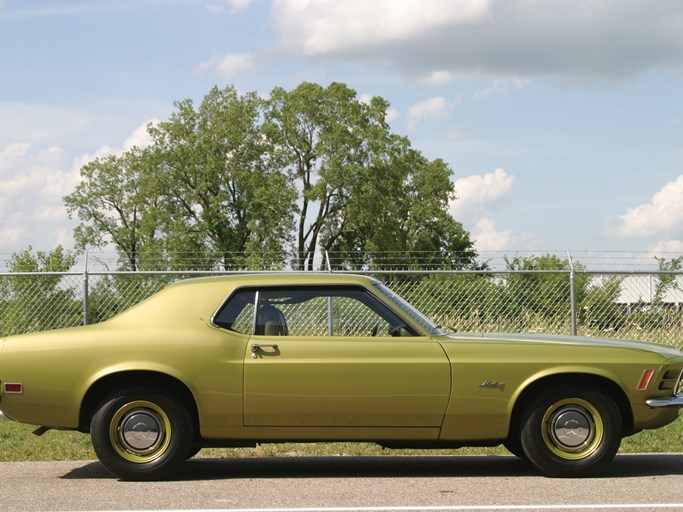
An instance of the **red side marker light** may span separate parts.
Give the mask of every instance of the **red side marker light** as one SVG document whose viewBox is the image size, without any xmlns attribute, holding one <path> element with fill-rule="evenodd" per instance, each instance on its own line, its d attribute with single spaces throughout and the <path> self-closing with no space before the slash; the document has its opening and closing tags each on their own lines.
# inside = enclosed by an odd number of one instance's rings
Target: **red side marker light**
<svg viewBox="0 0 683 512">
<path fill-rule="evenodd" d="M 637 388 L 639 390 L 646 390 L 649 386 L 653 376 L 654 376 L 655 371 L 653 370 L 645 370 L 643 373 Z"/>
<path fill-rule="evenodd" d="M 23 393 L 23 385 L 20 383 L 5 383 L 4 386 L 4 392 L 7 394 L 19 394 Z"/>
</svg>

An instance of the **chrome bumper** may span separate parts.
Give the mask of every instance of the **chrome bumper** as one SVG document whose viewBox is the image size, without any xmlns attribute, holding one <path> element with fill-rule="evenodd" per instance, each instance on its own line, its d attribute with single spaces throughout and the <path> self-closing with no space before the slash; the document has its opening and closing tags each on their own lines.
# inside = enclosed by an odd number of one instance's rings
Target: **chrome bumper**
<svg viewBox="0 0 683 512">
<path fill-rule="evenodd" d="M 679 394 L 674 396 L 670 398 L 662 399 L 652 399 L 646 400 L 646 404 L 650 407 L 655 408 L 683 408 L 683 394 Z"/>
<path fill-rule="evenodd" d="M 13 421 L 12 419 L 8 417 L 0 410 L 0 421 Z"/>
</svg>

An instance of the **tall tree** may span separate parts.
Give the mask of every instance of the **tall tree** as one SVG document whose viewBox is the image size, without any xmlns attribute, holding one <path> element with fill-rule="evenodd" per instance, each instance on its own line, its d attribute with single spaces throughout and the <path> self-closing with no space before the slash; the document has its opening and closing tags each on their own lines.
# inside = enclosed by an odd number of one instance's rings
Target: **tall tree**
<svg viewBox="0 0 683 512">
<path fill-rule="evenodd" d="M 125 261 L 125 267 L 133 270 L 165 267 L 180 268 L 186 266 L 186 258 L 191 255 L 193 268 L 208 268 L 220 264 L 225 267 L 236 265 L 247 266 L 283 264 L 285 248 L 291 236 L 295 192 L 287 177 L 271 164 L 272 147 L 261 132 L 262 102 L 253 92 L 240 97 L 233 87 L 211 89 L 196 110 L 191 100 L 176 102 L 176 109 L 168 120 L 147 128 L 153 143 L 144 150 L 134 148 L 120 156 L 109 155 L 86 164 L 81 170 L 82 180 L 74 192 L 63 198 L 69 214 L 78 216 L 81 222 L 74 233 L 80 247 L 114 244 Z M 160 253 L 167 255 L 162 263 L 158 260 Z"/>
<path fill-rule="evenodd" d="M 272 147 L 261 131 L 262 102 L 254 92 L 240 96 L 234 87 L 219 88 L 214 87 L 205 97 L 196 111 L 191 100 L 176 103 L 176 110 L 168 120 L 150 128 L 157 164 L 154 168 L 156 181 L 163 184 L 163 222 L 169 247 L 178 250 L 186 248 L 196 251 L 202 249 L 220 255 L 223 265 L 244 264 L 244 252 L 269 254 L 277 260 L 283 252 L 291 232 L 292 214 L 291 205 L 296 194 L 285 176 L 271 165 L 270 158 Z"/>
<path fill-rule="evenodd" d="M 345 229 L 339 236 L 325 239 L 330 251 L 342 254 L 342 259 L 351 267 L 366 265 L 377 267 L 393 266 L 403 268 L 461 268 L 474 266 L 476 255 L 468 232 L 448 212 L 449 201 L 454 197 L 451 170 L 443 160 L 430 161 L 420 152 L 412 148 L 405 137 L 391 136 L 383 153 L 374 157 L 365 169 L 348 202 L 340 212 L 336 225 L 344 225 Z"/>
<path fill-rule="evenodd" d="M 377 257 L 371 262 L 365 255 L 370 251 L 401 252 L 404 261 L 412 261 L 408 252 L 428 251 L 439 265 L 460 267 L 475 260 L 469 235 L 446 211 L 453 194 L 450 168 L 441 160 L 430 161 L 410 146 L 409 139 L 392 134 L 386 120 L 389 103 L 377 97 L 363 103 L 345 84 L 333 83 L 327 87 L 305 82 L 293 90 L 274 89 L 269 100 L 263 100 L 254 93 L 239 94 L 232 86 L 211 89 L 197 108 L 191 100 L 178 101 L 169 119 L 148 128 L 152 142 L 147 149 L 134 148 L 122 155 L 103 157 L 82 167 L 83 182 L 64 200 L 69 213 L 81 218 L 75 234 L 80 246 L 114 244 L 130 269 L 160 268 L 150 255 L 163 253 L 165 268 L 181 268 L 176 255 L 190 252 L 196 257 L 192 268 L 283 266 L 292 244 L 298 256 L 297 268 L 312 270 L 318 250 L 341 251 L 350 256 L 359 253 L 364 265 L 381 263 Z"/>
<path fill-rule="evenodd" d="M 125 268 L 138 271 L 141 254 L 145 250 L 150 253 L 159 249 L 158 236 L 158 223 L 156 216 L 159 210 L 159 193 L 156 185 L 149 178 L 153 171 L 153 162 L 150 152 L 135 147 L 120 156 L 110 155 L 92 161 L 81 168 L 81 181 L 72 193 L 64 197 L 64 202 L 70 218 L 77 215 L 82 222 L 75 228 L 74 236 L 78 246 L 83 249 L 89 246 L 102 247 L 110 243 L 115 245 L 124 261 Z"/>
<path fill-rule="evenodd" d="M 313 260 L 319 248 L 328 251 L 342 251 L 349 257 L 359 252 L 361 261 L 369 251 L 385 251 L 405 252 L 431 251 L 442 262 L 445 252 L 466 251 L 465 256 L 457 256 L 464 262 L 472 262 L 475 255 L 468 234 L 447 212 L 448 201 L 452 196 L 451 171 L 443 161 L 430 162 L 419 152 L 411 148 L 408 139 L 392 134 L 386 120 L 389 103 L 377 96 L 368 102 L 361 102 L 354 91 L 343 84 L 333 82 L 326 89 L 317 84 L 303 83 L 291 92 L 277 87 L 271 96 L 266 115 L 266 131 L 275 144 L 277 164 L 286 170 L 299 192 L 296 247 L 299 257 L 299 268 L 313 269 Z"/>
<path fill-rule="evenodd" d="M 368 161 L 368 149 L 374 134 L 369 128 L 379 126 L 382 132 L 387 130 L 384 111 L 360 102 L 356 97 L 356 93 L 344 84 L 334 83 L 325 88 L 317 84 L 303 83 L 290 92 L 278 87 L 272 91 L 266 116 L 266 131 L 275 144 L 275 163 L 285 170 L 299 192 L 296 248 L 299 258 L 299 268 L 313 269 L 313 259 L 318 249 L 321 233 L 324 229 L 333 230 L 329 222 L 337 216 L 348 200 L 353 183 L 358 181 L 359 177 Z"/>
</svg>

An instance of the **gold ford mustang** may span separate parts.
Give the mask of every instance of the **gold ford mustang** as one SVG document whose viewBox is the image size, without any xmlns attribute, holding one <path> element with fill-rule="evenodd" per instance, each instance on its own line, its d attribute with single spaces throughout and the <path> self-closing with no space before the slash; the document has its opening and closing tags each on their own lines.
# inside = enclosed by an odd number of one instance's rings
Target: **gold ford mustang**
<svg viewBox="0 0 683 512">
<path fill-rule="evenodd" d="M 683 403 L 681 384 L 683 352 L 666 345 L 573 337 L 517 335 L 466 335 L 446 333 L 381 283 L 368 277 L 334 274 L 247 274 L 238 276 L 194 279 L 178 282 L 113 319 L 96 325 L 0 339 L 0 414 L 2 418 L 42 426 L 37 432 L 52 428 L 90 432 L 96 453 L 106 467 L 126 480 L 166 479 L 180 463 L 204 447 L 233 447 L 285 441 L 371 441 L 387 447 L 447 448 L 504 444 L 511 452 L 530 461 L 547 475 L 564 477 L 594 475 L 613 459 L 622 438 L 644 429 L 658 428 L 675 420 Z"/>
</svg>

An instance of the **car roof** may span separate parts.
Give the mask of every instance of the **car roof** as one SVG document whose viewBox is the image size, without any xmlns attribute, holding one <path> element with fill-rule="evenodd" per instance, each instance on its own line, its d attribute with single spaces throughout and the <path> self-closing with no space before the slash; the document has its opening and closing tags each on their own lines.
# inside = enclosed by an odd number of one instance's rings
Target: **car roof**
<svg viewBox="0 0 683 512">
<path fill-rule="evenodd" d="M 344 285 L 369 286 L 378 281 L 370 277 L 350 274 L 299 272 L 271 272 L 251 273 L 246 272 L 237 274 L 181 279 L 173 283 L 127 310 L 112 318 L 109 322 L 118 322 L 123 321 L 147 323 L 149 318 L 162 311 L 166 318 L 200 318 L 213 313 L 225 298 L 236 289 L 248 287 L 287 286 Z"/>
<path fill-rule="evenodd" d="M 183 279 L 175 282 L 170 286 L 178 286 L 200 284 L 229 284 L 234 287 L 253 286 L 311 285 L 339 284 L 358 285 L 366 285 L 378 282 L 377 279 L 368 276 L 355 274 L 322 272 L 305 272 L 242 272 L 238 274 L 223 275 Z"/>
</svg>

